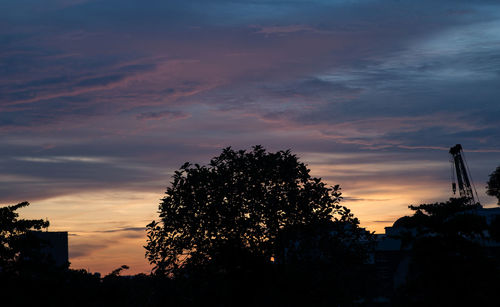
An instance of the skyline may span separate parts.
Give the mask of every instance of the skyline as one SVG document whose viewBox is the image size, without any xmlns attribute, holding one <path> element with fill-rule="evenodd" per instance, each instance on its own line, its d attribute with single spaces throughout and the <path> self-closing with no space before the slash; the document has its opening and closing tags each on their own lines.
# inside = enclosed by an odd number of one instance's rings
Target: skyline
<svg viewBox="0 0 500 307">
<path fill-rule="evenodd" d="M 496 201 L 484 194 L 487 177 L 500 163 L 500 103 L 500 5 L 492 1 L 320 1 L 168 1 L 150 1 L 147 5 L 134 0 L 55 0 L 0 2 L 0 204 L 6 205 L 28 200 L 32 205 L 21 212 L 24 217 L 49 218 L 51 231 L 69 231 L 71 267 L 106 273 L 123 264 L 131 266 L 130 273 L 143 272 L 149 268 L 144 257 L 145 225 L 157 217 L 157 206 L 173 172 L 186 162 L 205 164 L 227 146 L 242 150 L 261 143 L 269 151 L 291 149 L 311 170 L 311 175 L 323 178 L 330 185 L 340 184 L 344 197 L 343 204 L 349 207 L 367 229 L 380 232 L 402 215 L 409 214 L 408 205 L 445 200 L 452 196 L 448 148 L 461 142 L 482 204 L 495 207 Z"/>
</svg>

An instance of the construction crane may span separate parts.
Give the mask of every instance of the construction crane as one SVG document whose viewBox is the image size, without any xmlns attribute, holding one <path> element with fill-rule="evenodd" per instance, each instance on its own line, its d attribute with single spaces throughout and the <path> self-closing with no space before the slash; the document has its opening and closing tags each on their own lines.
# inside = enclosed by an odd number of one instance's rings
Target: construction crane
<svg viewBox="0 0 500 307">
<path fill-rule="evenodd" d="M 456 194 L 457 186 L 455 182 L 455 172 L 456 174 L 456 179 L 458 183 L 458 187 L 460 196 L 466 198 L 472 204 L 479 203 L 479 199 L 477 195 L 477 192 L 473 184 L 472 179 L 470 175 L 470 171 L 466 162 L 465 158 L 461 144 L 456 144 L 455 146 L 451 147 L 449 152 L 452 156 L 450 160 L 451 164 L 452 182 L 452 186 L 453 194 Z"/>
</svg>

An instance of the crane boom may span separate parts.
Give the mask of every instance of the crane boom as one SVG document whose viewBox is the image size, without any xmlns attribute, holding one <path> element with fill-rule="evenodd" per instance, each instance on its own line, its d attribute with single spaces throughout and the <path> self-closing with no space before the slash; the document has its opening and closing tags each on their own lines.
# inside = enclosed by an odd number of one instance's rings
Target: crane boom
<svg viewBox="0 0 500 307">
<path fill-rule="evenodd" d="M 471 183 L 470 176 L 468 173 L 466 165 L 464 161 L 463 153 L 463 149 L 460 143 L 455 145 L 456 146 L 451 147 L 449 152 L 452 157 L 451 161 L 456 173 L 456 180 L 457 178 L 459 192 L 461 197 L 467 198 L 471 203 L 476 203 L 477 201 L 474 196 L 473 189 Z M 456 186 L 455 182 L 452 182 L 453 193 L 456 194 Z"/>
</svg>

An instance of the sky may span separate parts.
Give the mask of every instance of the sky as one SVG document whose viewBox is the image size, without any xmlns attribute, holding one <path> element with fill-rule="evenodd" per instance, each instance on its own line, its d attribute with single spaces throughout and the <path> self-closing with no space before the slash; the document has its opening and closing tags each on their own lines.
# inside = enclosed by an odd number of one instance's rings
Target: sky
<svg viewBox="0 0 500 307">
<path fill-rule="evenodd" d="M 226 146 L 244 150 L 261 143 L 268 151 L 291 149 L 311 170 L 311 174 L 343 189 L 343 204 L 350 208 L 368 230 L 382 232 L 399 217 L 410 213 L 408 205 L 447 200 L 451 195 L 449 147 L 461 143 L 482 205 L 493 207 L 497 200 L 484 194 L 487 177 L 500 163 L 500 5 L 499 1 L 431 0 L 252 0 L 171 1 L 105 0 L 0 0 L 0 205 L 8 205 L 27 200 L 32 204 L 20 212 L 23 217 L 49 219 L 51 231 L 69 231 L 70 266 L 105 274 L 125 263 L 130 266 L 129 274 L 151 271 L 144 256 L 145 225 L 157 217 L 158 205 L 174 171 L 187 161 L 205 165 Z"/>
</svg>

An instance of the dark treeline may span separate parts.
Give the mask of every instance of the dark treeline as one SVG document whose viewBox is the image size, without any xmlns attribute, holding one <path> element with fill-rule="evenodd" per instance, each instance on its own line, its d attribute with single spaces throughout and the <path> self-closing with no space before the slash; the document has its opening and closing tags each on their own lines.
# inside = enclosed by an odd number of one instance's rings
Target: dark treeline
<svg viewBox="0 0 500 307">
<path fill-rule="evenodd" d="M 16 211 L 28 203 L 0 208 L 0 306 L 295 306 L 496 306 L 500 296 L 497 286 L 500 281 L 500 214 L 494 209 L 485 209 L 465 198 L 454 198 L 444 202 L 410 206 L 413 214 L 397 220 L 386 236 L 376 235 L 358 226 L 359 222 L 347 208 L 341 205 L 342 196 L 339 186 L 328 187 L 318 178 L 311 177 L 306 166 L 287 150 L 271 153 L 256 145 L 252 151 L 237 151 L 227 148 L 205 166 L 185 164 L 175 174 L 159 207 L 159 220 L 148 224 L 146 256 L 154 268 L 150 275 L 122 276 L 128 267 L 123 265 L 104 277 L 82 270 L 69 269 L 69 264 L 59 266 L 42 251 L 45 243 L 32 233 L 48 225 L 48 221 L 20 219 Z M 487 193 L 498 197 L 499 167 L 489 178 Z"/>
</svg>

